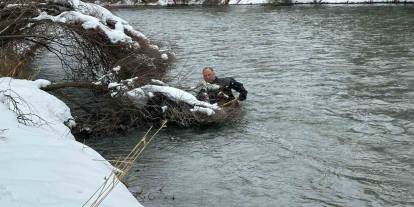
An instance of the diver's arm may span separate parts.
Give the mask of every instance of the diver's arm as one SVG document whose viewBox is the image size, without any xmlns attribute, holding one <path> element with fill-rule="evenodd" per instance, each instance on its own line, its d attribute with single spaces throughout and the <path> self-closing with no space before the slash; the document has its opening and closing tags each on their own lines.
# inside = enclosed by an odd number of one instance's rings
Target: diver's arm
<svg viewBox="0 0 414 207">
<path fill-rule="evenodd" d="M 246 99 L 248 91 L 244 88 L 243 84 L 237 81 L 233 78 L 232 77 L 230 84 L 230 88 L 236 90 L 239 94 L 239 100 L 244 101 Z"/>
</svg>

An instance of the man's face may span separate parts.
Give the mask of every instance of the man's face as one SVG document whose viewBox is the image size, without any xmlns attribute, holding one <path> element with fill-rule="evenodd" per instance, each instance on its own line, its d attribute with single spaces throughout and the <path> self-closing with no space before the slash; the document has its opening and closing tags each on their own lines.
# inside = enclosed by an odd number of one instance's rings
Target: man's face
<svg viewBox="0 0 414 207">
<path fill-rule="evenodd" d="M 211 83 L 215 80 L 215 75 L 214 71 L 210 70 L 211 69 L 207 69 L 203 71 L 203 77 L 206 82 Z"/>
</svg>

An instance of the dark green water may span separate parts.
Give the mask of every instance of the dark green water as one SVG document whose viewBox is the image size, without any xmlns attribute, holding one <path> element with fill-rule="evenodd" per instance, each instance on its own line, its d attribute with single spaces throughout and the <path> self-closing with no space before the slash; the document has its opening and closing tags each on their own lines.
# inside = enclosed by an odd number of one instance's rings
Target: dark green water
<svg viewBox="0 0 414 207">
<path fill-rule="evenodd" d="M 176 52 L 177 60 L 172 73 L 188 74 L 186 85 L 193 85 L 201 79 L 200 69 L 207 65 L 215 67 L 219 76 L 232 76 L 244 83 L 249 92 L 248 99 L 244 104 L 244 116 L 242 122 L 211 129 L 183 129 L 169 128 L 156 137 L 135 165 L 128 178 L 130 189 L 145 206 L 392 206 L 414 206 L 414 6 L 337 6 L 303 6 L 281 7 L 245 6 L 214 8 L 193 7 L 124 9 L 114 11 L 153 39 L 158 40 Z M 88 141 L 90 145 L 110 160 L 128 152 L 143 132 L 138 132 L 128 137 L 114 137 Z"/>
</svg>

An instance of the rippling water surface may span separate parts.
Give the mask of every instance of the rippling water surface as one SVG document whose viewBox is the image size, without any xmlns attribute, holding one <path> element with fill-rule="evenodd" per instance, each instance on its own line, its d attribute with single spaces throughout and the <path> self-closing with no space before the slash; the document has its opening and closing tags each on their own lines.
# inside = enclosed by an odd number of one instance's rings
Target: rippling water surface
<svg viewBox="0 0 414 207">
<path fill-rule="evenodd" d="M 214 66 L 219 76 L 232 76 L 244 83 L 249 92 L 248 99 L 244 104 L 243 122 L 207 129 L 166 129 L 153 141 L 136 164 L 128 179 L 130 189 L 145 206 L 380 206 L 414 206 L 414 10 L 413 6 L 344 6 L 300 6 L 284 7 L 244 6 L 215 8 L 191 7 L 122 9 L 114 11 L 153 39 L 159 40 L 164 46 L 175 51 L 177 58 L 172 73 L 188 74 L 186 84 L 193 85 L 201 79 L 200 71 L 203 66 Z M 116 158 L 130 150 L 142 131 L 128 137 L 107 138 L 88 142 L 109 159 Z"/>
</svg>

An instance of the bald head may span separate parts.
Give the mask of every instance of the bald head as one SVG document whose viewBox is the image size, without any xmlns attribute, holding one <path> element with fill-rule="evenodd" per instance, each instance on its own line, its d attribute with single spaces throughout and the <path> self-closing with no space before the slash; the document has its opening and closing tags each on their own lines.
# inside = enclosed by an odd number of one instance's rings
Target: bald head
<svg viewBox="0 0 414 207">
<path fill-rule="evenodd" d="M 215 75 L 214 69 L 211 67 L 206 67 L 204 68 L 203 68 L 202 72 L 204 80 L 209 83 L 212 83 L 215 79 L 216 78 Z"/>
</svg>

